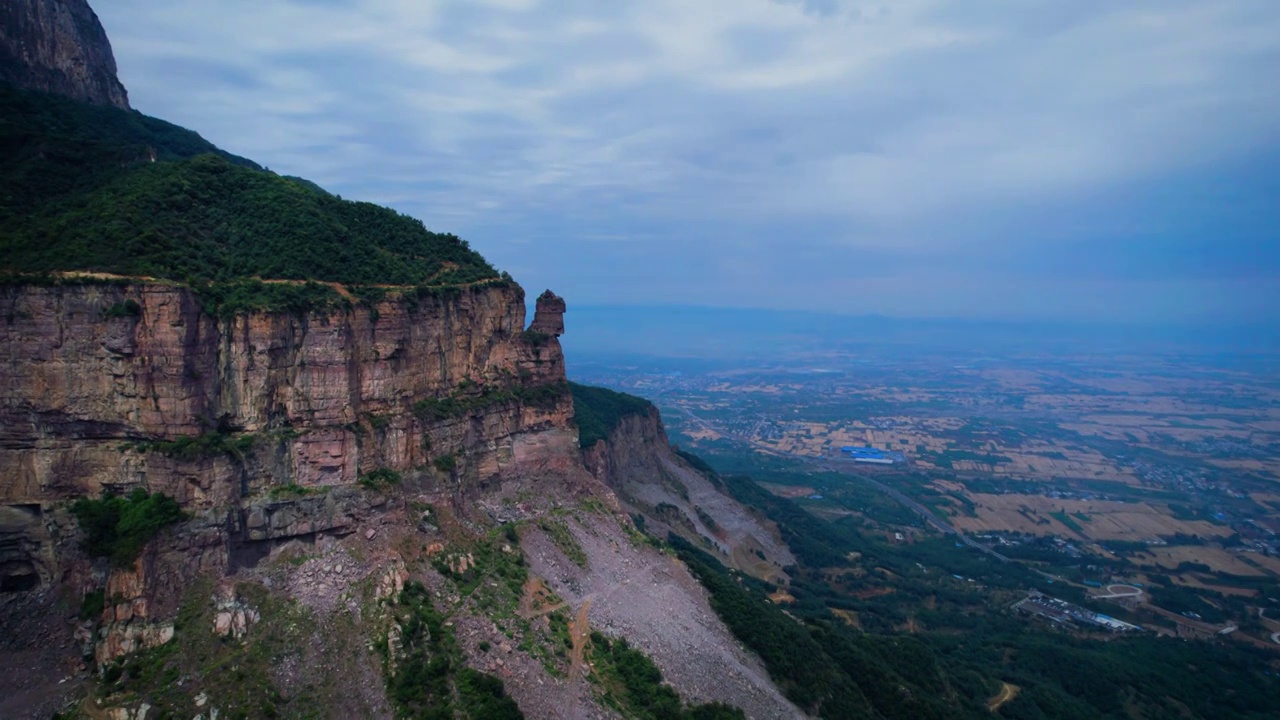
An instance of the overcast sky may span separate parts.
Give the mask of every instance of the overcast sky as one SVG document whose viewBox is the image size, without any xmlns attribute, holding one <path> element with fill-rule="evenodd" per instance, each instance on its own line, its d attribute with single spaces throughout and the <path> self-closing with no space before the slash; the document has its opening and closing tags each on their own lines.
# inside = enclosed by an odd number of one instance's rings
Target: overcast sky
<svg viewBox="0 0 1280 720">
<path fill-rule="evenodd" d="M 823 310 L 908 316 L 1143 321 L 1280 319 L 1280 3 L 1275 0 L 541 0 L 96 0 L 135 109 L 191 127 L 222 147 L 285 173 L 306 177 L 345 197 L 377 201 L 423 219 L 430 228 L 457 233 L 533 292 L 550 286 L 577 304 L 683 304 Z"/>
</svg>

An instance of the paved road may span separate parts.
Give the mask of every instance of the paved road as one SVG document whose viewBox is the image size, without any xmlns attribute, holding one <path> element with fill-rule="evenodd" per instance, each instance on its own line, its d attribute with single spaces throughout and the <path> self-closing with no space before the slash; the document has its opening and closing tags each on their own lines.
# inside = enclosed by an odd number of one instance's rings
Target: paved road
<svg viewBox="0 0 1280 720">
<path fill-rule="evenodd" d="M 1106 587 L 1107 594 L 1097 594 L 1089 596 L 1093 599 L 1110 599 L 1139 597 L 1144 594 L 1142 589 L 1134 586 L 1121 584 L 1113 584 Z M 1122 591 L 1117 591 L 1118 587 Z"/>
<path fill-rule="evenodd" d="M 1004 555 L 989 546 L 979 542 L 956 529 L 928 508 L 915 501 L 897 489 L 887 485 L 852 467 L 847 463 L 825 462 L 810 457 L 791 455 L 796 459 L 808 461 L 820 467 L 860 479 L 872 487 L 883 492 L 923 517 L 929 525 L 946 534 L 954 536 L 960 541 L 1003 562 L 1015 562 L 1010 558 Z M 1046 579 L 1057 582 L 1067 582 L 1064 578 L 1043 571 L 1029 565 L 1022 564 L 1028 569 Z"/>
<path fill-rule="evenodd" d="M 929 524 L 944 534 L 953 535 L 966 544 L 1006 563 L 1012 560 L 990 547 L 971 538 L 956 529 L 928 508 L 907 496 L 899 490 L 851 468 L 846 464 L 818 460 L 801 456 L 791 456 L 796 459 L 807 460 L 824 469 L 855 477 L 876 489 L 888 495 L 921 516 Z"/>
</svg>

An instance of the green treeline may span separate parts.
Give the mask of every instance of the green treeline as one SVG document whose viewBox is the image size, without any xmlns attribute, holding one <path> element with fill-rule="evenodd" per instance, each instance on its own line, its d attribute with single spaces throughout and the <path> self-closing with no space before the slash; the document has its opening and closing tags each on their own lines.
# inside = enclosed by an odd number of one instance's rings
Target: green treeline
<svg viewBox="0 0 1280 720">
<path fill-rule="evenodd" d="M 253 434 L 236 434 L 223 430 L 213 430 L 194 436 L 181 436 L 171 440 L 146 440 L 127 443 L 121 447 L 130 448 L 143 453 L 154 451 L 176 459 L 190 461 L 224 455 L 239 457 L 250 451 L 259 438 Z"/>
<path fill-rule="evenodd" d="M 713 703 L 685 706 L 677 692 L 670 686 L 664 683 L 661 671 L 651 659 L 638 649 L 632 648 L 624 638 L 610 639 L 598 631 L 592 631 L 590 647 L 590 662 L 594 669 L 593 680 L 603 685 L 602 691 L 606 702 L 629 718 L 640 720 L 742 720 L 745 716 L 740 709 L 721 703 Z"/>
<path fill-rule="evenodd" d="M 575 420 L 580 432 L 580 445 L 584 448 L 589 448 L 599 441 L 605 439 L 620 423 L 624 417 L 635 415 L 647 415 L 654 407 L 649 401 L 639 397 L 602 388 L 570 382 L 569 387 L 573 396 Z"/>
<path fill-rule="evenodd" d="M 5 241 L 10 269 L 26 272 L 81 270 L 182 280 L 190 279 L 220 281 L 251 277 L 290 280 L 318 280 L 352 284 L 435 285 L 463 284 L 497 277 L 497 272 L 457 237 L 429 232 L 420 221 L 372 204 L 345 201 L 305 184 L 238 164 L 211 153 L 189 159 L 138 166 L 73 199 L 56 203 L 18 222 Z"/>
<path fill-rule="evenodd" d="M 396 706 L 398 718 L 418 720 L 453 720 L 460 717 L 472 720 L 517 720 L 524 717 L 515 702 L 507 695 L 500 679 L 466 667 L 451 626 L 433 606 L 426 588 L 414 580 L 406 584 L 394 609 L 395 619 L 399 632 L 399 650 L 394 657 L 386 657 L 388 694 Z"/>
<path fill-rule="evenodd" d="M 1084 531 L 1080 524 L 1063 510 L 1059 510 L 1049 513 L 1051 516 L 1072 531 L 1082 535 Z"/>
<path fill-rule="evenodd" d="M 894 679 L 874 661 L 869 661 L 853 647 L 844 648 L 824 634 L 796 620 L 766 599 L 760 590 L 753 591 L 746 579 L 734 576 L 714 558 L 673 533 L 667 540 L 711 594 L 712 607 L 736 636 L 761 657 L 774 680 L 787 697 L 808 712 L 831 718 L 895 716 L 878 713 L 859 683 L 878 688 L 887 682 L 893 695 Z M 909 708 L 916 713 L 899 717 L 955 717 L 946 713 L 947 707 L 932 705 L 942 700 L 922 697 Z M 849 670 L 859 671 L 859 682 L 855 681 Z M 825 645 L 839 653 L 834 658 Z M 844 659 L 849 667 L 843 667 L 838 659 Z"/>
<path fill-rule="evenodd" d="M 87 192 L 112 178 L 151 161 L 152 153 L 160 163 L 213 153 L 246 167 L 259 167 L 250 161 L 223 153 L 196 133 L 137 112 L 79 102 L 59 96 L 18 89 L 0 81 L 0 226 L 37 211 L 52 201 Z"/>
<path fill-rule="evenodd" d="M 488 385 L 473 390 L 471 386 L 460 388 L 450 395 L 438 398 L 427 398 L 414 403 L 411 410 L 420 421 L 429 422 L 464 416 L 499 404 L 517 401 L 528 406 L 546 410 L 555 407 L 570 389 L 561 381 L 531 385 L 513 385 L 505 387 Z"/>
</svg>

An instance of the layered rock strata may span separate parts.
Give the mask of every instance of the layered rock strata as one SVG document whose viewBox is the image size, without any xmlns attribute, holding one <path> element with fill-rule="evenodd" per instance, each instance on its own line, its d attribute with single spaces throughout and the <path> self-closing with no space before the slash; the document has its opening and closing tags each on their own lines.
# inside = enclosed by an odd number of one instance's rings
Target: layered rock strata
<svg viewBox="0 0 1280 720">
<path fill-rule="evenodd" d="M 520 449 L 519 436 L 543 430 L 569 430 L 571 410 L 559 342 L 522 333 L 523 292 L 514 285 L 472 288 L 414 300 L 393 300 L 342 311 L 304 314 L 254 313 L 219 319 L 202 311 L 193 293 L 175 285 L 139 284 L 7 288 L 0 300 L 0 422 L 0 502 L 11 504 L 51 502 L 141 486 L 171 495 L 187 508 L 216 508 L 277 485 L 334 486 L 354 484 L 362 475 L 384 468 L 402 473 L 449 464 L 454 481 L 483 483 L 495 478 Z"/>
<path fill-rule="evenodd" d="M 9 591 L 53 585 L 85 592 L 105 585 L 107 602 L 96 654 L 99 662 L 166 640 L 181 590 L 200 575 L 220 575 L 256 561 L 281 541 L 351 533 L 385 499 L 367 489 L 394 482 L 412 482 L 466 496 L 514 479 L 526 484 L 580 465 L 560 343 L 553 337 L 523 331 L 524 293 L 516 284 L 500 283 L 405 297 L 339 310 L 301 314 L 251 313 L 224 318 L 205 313 L 189 288 L 160 283 L 108 283 L 53 286 L 8 286 L 0 298 L 0 477 L 0 579 Z M 192 519 L 153 542 L 132 567 L 109 569 L 78 554 L 68 500 L 138 488 L 177 498 Z"/>
<path fill-rule="evenodd" d="M 543 334 L 558 337 L 564 333 L 563 317 L 566 311 L 566 304 L 564 300 L 548 289 L 536 299 L 535 316 L 529 328 L 530 332 Z"/>
</svg>

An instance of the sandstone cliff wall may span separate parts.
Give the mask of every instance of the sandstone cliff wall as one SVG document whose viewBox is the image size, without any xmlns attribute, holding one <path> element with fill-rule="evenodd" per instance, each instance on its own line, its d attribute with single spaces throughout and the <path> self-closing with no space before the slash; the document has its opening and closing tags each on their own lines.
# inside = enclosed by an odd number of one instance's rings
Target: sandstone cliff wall
<svg viewBox="0 0 1280 720">
<path fill-rule="evenodd" d="M 118 79 L 116 64 L 108 38 L 98 18 L 85 0 L 5 0 L 0 6 L 0 79 L 21 87 L 64 95 L 79 100 L 129 109 L 127 92 Z"/>
<path fill-rule="evenodd" d="M 385 467 L 403 473 L 431 467 L 437 459 L 450 455 L 454 480 L 490 481 L 513 456 L 518 434 L 570 427 L 571 403 L 565 391 L 563 359 L 557 339 L 523 334 L 523 292 L 516 286 L 482 287 L 411 301 L 393 300 L 336 312 L 301 315 L 254 313 L 221 320 L 203 312 L 191 291 L 166 284 L 8 287 L 0 301 L 0 427 L 0 503 L 40 503 L 141 486 L 171 494 L 187 507 L 214 508 L 281 483 L 314 486 L 353 484 L 363 474 Z M 198 438 L 186 449 L 173 442 Z"/>
<path fill-rule="evenodd" d="M 98 651 L 112 657 L 159 633 L 150 619 L 168 616 L 178 588 L 204 570 L 226 568 L 264 553 L 276 540 L 350 532 L 380 497 L 357 487 L 361 478 L 380 470 L 395 471 L 408 482 L 467 496 L 511 480 L 526 484 L 581 466 L 559 342 L 554 337 L 523 331 L 524 292 L 516 285 L 498 284 L 311 314 L 251 313 L 222 319 L 203 312 L 192 291 L 166 283 L 9 286 L 0 291 L 0 533 L 0 580 L 8 591 L 50 585 L 86 589 L 102 584 L 102 569 L 79 555 L 66 501 L 139 487 L 175 497 L 195 518 L 144 554 L 133 569 L 111 570 L 106 580 L 121 603 L 108 611 L 108 642 Z"/>
</svg>

